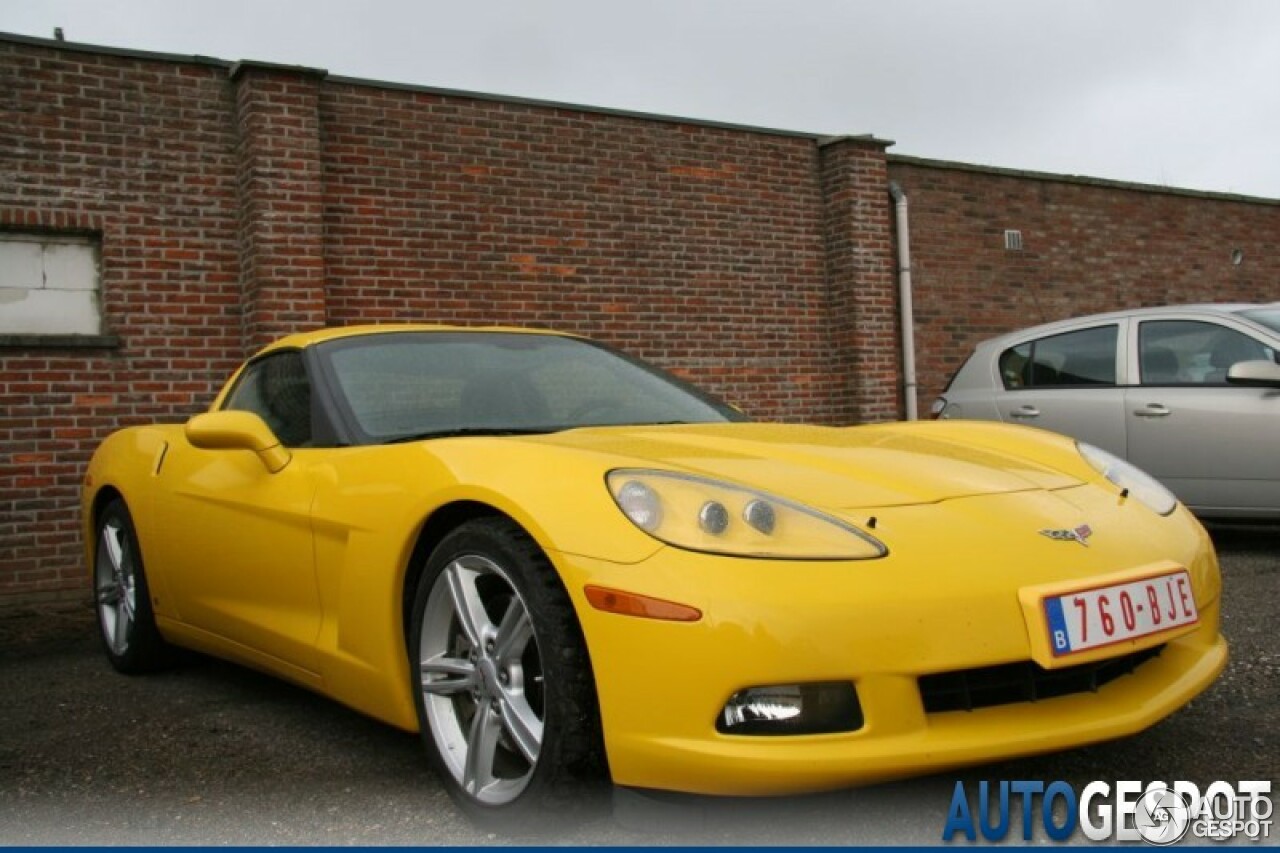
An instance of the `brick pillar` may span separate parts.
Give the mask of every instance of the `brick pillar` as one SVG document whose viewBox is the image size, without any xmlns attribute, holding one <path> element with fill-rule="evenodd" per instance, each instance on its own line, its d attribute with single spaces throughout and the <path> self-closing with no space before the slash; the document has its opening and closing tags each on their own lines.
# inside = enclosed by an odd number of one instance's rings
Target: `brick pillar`
<svg viewBox="0 0 1280 853">
<path fill-rule="evenodd" d="M 894 273 L 892 222 L 885 148 L 891 143 L 869 137 L 841 137 L 821 141 L 819 155 L 831 336 L 835 352 L 835 369 L 844 383 L 838 387 L 842 397 L 836 409 L 840 420 L 847 423 L 893 420 L 900 417 L 900 362 L 896 284 Z"/>
<path fill-rule="evenodd" d="M 319 94 L 325 71 L 241 61 L 229 71 L 235 89 L 238 171 L 237 178 L 244 345 L 251 352 L 282 335 L 325 325 L 325 299 L 323 225 L 323 192 L 320 139 Z"/>
</svg>

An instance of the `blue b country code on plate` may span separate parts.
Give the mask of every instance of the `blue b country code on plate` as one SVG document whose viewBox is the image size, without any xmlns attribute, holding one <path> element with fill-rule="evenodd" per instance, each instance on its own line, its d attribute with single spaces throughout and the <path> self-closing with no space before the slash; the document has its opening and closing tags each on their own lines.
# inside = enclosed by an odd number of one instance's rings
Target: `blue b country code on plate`
<svg viewBox="0 0 1280 853">
<path fill-rule="evenodd" d="M 1043 602 L 1051 647 L 1056 657 L 1122 642 L 1196 623 L 1198 616 L 1188 571 L 1180 570 L 1138 580 L 1084 589 L 1044 598 Z"/>
</svg>

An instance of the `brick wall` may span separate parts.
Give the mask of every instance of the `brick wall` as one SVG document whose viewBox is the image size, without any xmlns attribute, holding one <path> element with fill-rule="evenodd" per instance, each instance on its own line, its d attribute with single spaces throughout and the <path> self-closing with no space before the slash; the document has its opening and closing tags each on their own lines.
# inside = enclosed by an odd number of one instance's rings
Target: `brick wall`
<svg viewBox="0 0 1280 853">
<path fill-rule="evenodd" d="M 833 364 L 825 318 L 826 292 L 816 145 L 810 137 L 755 134 L 720 128 L 335 83 L 326 87 L 320 104 L 324 138 L 326 266 L 329 321 L 337 324 L 390 319 L 545 326 L 592 335 L 674 370 L 763 417 L 837 421 L 845 410 L 831 380 Z"/>
<path fill-rule="evenodd" d="M 152 421 L 180 422 L 205 407 L 245 353 L 284 332 L 327 324 L 402 321 L 546 326 L 588 334 L 666 366 L 764 418 L 839 423 L 896 418 L 902 404 L 889 178 L 910 195 L 923 405 L 975 339 L 1040 320 L 1131 304 L 1192 299 L 1275 298 L 1276 262 L 1265 251 L 1276 240 L 1279 205 L 885 157 L 885 143 L 866 136 L 834 139 L 333 78 L 318 70 L 135 53 L 0 35 L 0 228 L 92 234 L 101 244 L 104 335 L 42 344 L 0 335 L 0 602 L 86 595 L 77 525 L 78 486 L 93 447 L 114 428 Z M 1022 229 L 1025 250 L 1004 252 L 1005 228 Z M 1245 251 L 1244 264 L 1229 265 L 1234 247 Z"/>
<path fill-rule="evenodd" d="M 88 588 L 76 525 L 78 486 L 95 443 L 117 426 L 178 418 L 205 405 L 242 352 L 237 236 L 235 125 L 228 120 L 232 106 L 225 68 L 60 51 L 0 41 L 0 227 L 63 230 L 99 235 L 102 248 L 102 309 L 114 341 L 88 348 L 0 348 L 0 601 L 13 596 L 36 599 Z"/>
<path fill-rule="evenodd" d="M 240 63 L 229 69 L 234 91 L 237 138 L 237 194 L 239 217 L 240 280 L 243 317 L 242 331 L 246 355 L 289 332 L 322 327 L 326 319 L 323 215 L 324 193 L 320 156 L 321 145 L 318 106 L 323 72 L 303 69 L 285 70 L 261 63 Z"/>
<path fill-rule="evenodd" d="M 827 140 L 821 146 L 821 181 L 824 204 L 823 216 L 829 296 L 828 310 L 839 385 L 835 389 L 846 407 L 842 412 L 849 422 L 890 420 L 899 416 L 901 393 L 898 378 L 899 336 L 896 319 L 897 285 L 887 199 L 887 182 L 883 142 L 849 137 Z"/>
<path fill-rule="evenodd" d="M 883 213 L 884 143 L 851 140 L 836 159 L 821 153 L 815 137 L 339 80 L 312 69 L 177 58 L 5 37 L 0 45 L 0 228 L 75 230 L 101 240 L 105 336 L 60 349 L 9 338 L 0 345 L 0 602 L 85 594 L 76 519 L 79 481 L 94 446 L 116 427 L 152 421 L 179 422 L 205 407 L 243 355 L 284 332 L 323 325 L 400 320 L 546 326 L 592 335 L 662 364 L 765 418 L 836 423 L 893 416 L 893 355 L 854 334 L 861 316 L 882 312 L 889 238 Z M 828 216 L 824 186 L 840 184 L 839 213 Z M 834 260 L 833 246 L 852 247 L 854 263 Z M 851 383 L 848 371 L 866 366 L 867 375 Z"/>
<path fill-rule="evenodd" d="M 890 157 L 888 172 L 909 196 L 914 302 L 920 405 L 923 413 L 977 341 L 1023 327 L 1084 314 L 1141 306 L 1216 301 L 1280 301 L 1280 256 L 1274 249 L 1280 237 L 1280 202 L 1154 188 Z M 1023 250 L 1005 250 L 1004 230 L 1021 230 Z M 1239 266 L 1231 262 L 1236 248 L 1245 254 Z"/>
</svg>

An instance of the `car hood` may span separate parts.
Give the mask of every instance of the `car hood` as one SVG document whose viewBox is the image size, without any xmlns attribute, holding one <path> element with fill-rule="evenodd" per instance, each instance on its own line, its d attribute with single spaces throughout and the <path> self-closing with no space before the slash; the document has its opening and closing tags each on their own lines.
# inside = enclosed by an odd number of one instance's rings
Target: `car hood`
<svg viewBox="0 0 1280 853">
<path fill-rule="evenodd" d="M 971 430 L 957 430 L 940 423 L 892 424 L 843 428 L 796 425 L 737 423 L 720 424 L 582 428 L 540 437 L 535 441 L 613 456 L 610 467 L 652 467 L 702 475 L 741 484 L 834 510 L 922 504 L 969 496 L 1064 488 L 1081 484 L 1082 480 L 1015 452 L 1007 452 L 989 442 L 974 442 Z"/>
</svg>

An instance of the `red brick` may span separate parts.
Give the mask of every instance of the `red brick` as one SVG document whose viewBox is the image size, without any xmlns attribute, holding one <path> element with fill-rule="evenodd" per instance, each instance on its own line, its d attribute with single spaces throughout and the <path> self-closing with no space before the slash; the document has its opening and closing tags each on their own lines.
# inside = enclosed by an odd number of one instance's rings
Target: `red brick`
<svg viewBox="0 0 1280 853">
<path fill-rule="evenodd" d="M 0 227 L 72 230 L 101 238 L 104 327 L 122 342 L 114 351 L 0 350 L 0 441 L 10 455 L 0 473 L 0 598 L 84 593 L 87 582 L 76 543 L 78 487 L 92 449 L 116 427 L 154 421 L 177 423 L 205 407 L 245 354 L 279 334 L 318 326 L 399 320 L 550 327 L 598 337 L 671 369 L 763 418 L 839 423 L 896 417 L 901 408 L 894 244 L 887 181 L 900 181 L 911 199 L 918 348 L 923 406 L 976 338 L 1043 319 L 1146 302 L 1270 298 L 1280 267 L 1269 246 L 1280 231 L 1280 205 L 1034 179 L 885 158 L 882 144 L 857 138 L 819 146 L 815 139 L 389 88 L 248 65 L 232 81 L 224 67 L 6 41 L 0 36 L 0 93 L 19 120 L 2 124 L 0 149 L 23 152 L 0 187 Z M 1003 229 L 1021 228 L 1027 250 L 1004 253 Z M 1230 249 L 1244 249 L 1245 264 L 1229 266 Z"/>
<path fill-rule="evenodd" d="M 903 187 L 909 198 L 920 406 L 924 412 L 977 341 L 1022 327 L 1078 315 L 1137 306 L 1215 301 L 1270 301 L 1276 299 L 1275 282 L 1280 280 L 1280 258 L 1270 249 L 1280 231 L 1280 203 L 1155 190 L 1096 182 L 1020 175 L 890 159 L 889 176 Z M 1004 230 L 1021 230 L 1024 250 L 1004 250 Z M 1238 266 L 1231 264 L 1231 251 L 1242 248 L 1245 260 Z"/>
</svg>

